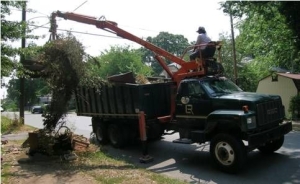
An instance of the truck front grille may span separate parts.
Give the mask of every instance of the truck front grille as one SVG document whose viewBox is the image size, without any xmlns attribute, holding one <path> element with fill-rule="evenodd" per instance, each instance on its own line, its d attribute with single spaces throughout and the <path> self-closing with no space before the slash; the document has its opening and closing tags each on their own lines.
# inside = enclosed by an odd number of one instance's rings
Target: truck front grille
<svg viewBox="0 0 300 184">
<path fill-rule="evenodd" d="M 265 103 L 257 104 L 257 115 L 258 125 L 260 125 L 260 126 L 275 122 L 281 119 L 282 115 L 281 108 L 282 107 L 280 99 L 275 101 L 267 102 Z"/>
</svg>

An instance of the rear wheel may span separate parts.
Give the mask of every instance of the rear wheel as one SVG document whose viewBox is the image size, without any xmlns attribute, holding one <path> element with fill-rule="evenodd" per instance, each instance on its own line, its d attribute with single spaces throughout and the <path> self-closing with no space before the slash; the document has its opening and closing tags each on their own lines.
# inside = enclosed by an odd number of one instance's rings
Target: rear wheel
<svg viewBox="0 0 300 184">
<path fill-rule="evenodd" d="M 278 150 L 279 149 L 280 149 L 284 142 L 284 136 L 281 136 L 279 139 L 273 140 L 272 141 L 267 143 L 263 146 L 258 147 L 258 150 L 263 153 L 266 154 L 270 154 Z"/>
<path fill-rule="evenodd" d="M 244 164 L 246 160 L 247 154 L 246 149 L 242 141 L 228 134 L 217 134 L 212 140 L 210 146 L 210 153 L 216 166 L 221 170 L 230 173 L 236 173 L 241 169 Z"/>
<path fill-rule="evenodd" d="M 106 126 L 104 123 L 100 123 L 100 124 L 96 126 L 96 130 L 95 131 L 97 140 L 100 144 L 104 144 L 108 143 L 107 127 Z"/>
<path fill-rule="evenodd" d="M 128 140 L 124 130 L 121 125 L 114 124 L 110 124 L 108 128 L 108 135 L 111 145 L 116 148 L 123 148 Z"/>
<path fill-rule="evenodd" d="M 93 116 L 92 121 L 93 130 L 96 136 L 96 138 L 98 142 L 98 143 L 103 144 L 109 143 L 108 142 L 107 126 L 108 125 L 104 123 L 102 119 L 96 118 L 95 119 Z"/>
</svg>

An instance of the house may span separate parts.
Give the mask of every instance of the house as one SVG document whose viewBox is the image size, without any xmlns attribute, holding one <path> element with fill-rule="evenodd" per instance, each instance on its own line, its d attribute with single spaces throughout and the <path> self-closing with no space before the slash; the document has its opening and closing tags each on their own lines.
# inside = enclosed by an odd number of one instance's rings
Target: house
<svg viewBox="0 0 300 184">
<path fill-rule="evenodd" d="M 179 71 L 177 70 L 180 69 L 181 66 L 175 63 L 172 63 L 168 65 L 168 67 L 172 73 Z M 169 78 L 170 78 L 170 77 L 164 69 L 159 75 L 160 77 Z"/>
<path fill-rule="evenodd" d="M 283 73 L 275 72 L 270 75 L 260 80 L 256 91 L 258 93 L 269 94 L 273 94 L 280 95 L 282 99 L 283 104 L 285 107 L 285 111 L 286 117 L 288 114 L 289 104 L 291 97 L 296 96 L 294 95 L 300 94 L 300 74 Z"/>
<path fill-rule="evenodd" d="M 50 104 L 50 103 L 52 99 L 52 98 L 51 94 L 50 94 L 43 96 L 39 97 L 40 103 L 43 104 Z"/>
</svg>

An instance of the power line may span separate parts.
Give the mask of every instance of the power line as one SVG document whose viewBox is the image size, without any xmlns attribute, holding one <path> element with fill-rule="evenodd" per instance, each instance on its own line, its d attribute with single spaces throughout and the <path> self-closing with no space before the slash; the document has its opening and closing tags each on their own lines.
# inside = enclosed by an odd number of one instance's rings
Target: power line
<svg viewBox="0 0 300 184">
<path fill-rule="evenodd" d="M 76 8 L 72 11 L 74 12 L 87 2 L 87 0 L 84 2 Z"/>
<path fill-rule="evenodd" d="M 27 8 L 26 13 L 37 13 L 42 15 L 49 16 L 46 14 L 32 9 L 28 9 Z M 22 12 L 22 10 L 18 9 L 10 8 L 10 10 L 14 11 L 18 11 Z"/>
<path fill-rule="evenodd" d="M 30 30 L 31 31 L 32 31 L 39 28 L 45 28 L 43 27 L 47 25 L 51 23 L 49 22 L 48 22 L 39 26 L 34 26 L 36 27 Z M 28 26 L 32 26 L 34 25 L 30 25 Z"/>
<path fill-rule="evenodd" d="M 161 31 L 155 30 L 146 29 L 142 28 L 136 27 L 125 25 L 120 24 L 120 26 L 131 28 L 135 29 L 140 30 L 151 32 L 155 32 L 157 33 Z M 32 13 L 37 13 L 48 16 L 47 14 L 42 13 L 35 10 L 30 9 L 25 12 Z M 73 12 L 80 8 L 81 6 L 85 4 L 88 0 L 87 0 L 84 2 L 79 6 L 73 10 Z M 17 9 L 12 9 L 10 10 L 20 11 L 22 11 Z M 57 20 L 59 21 L 62 19 Z M 49 21 L 48 25 L 50 23 Z M 47 25 L 46 23 L 45 25 Z M 42 26 L 44 26 L 43 24 Z"/>
<path fill-rule="evenodd" d="M 78 31 L 70 30 L 62 29 L 58 29 L 56 30 L 62 31 L 71 32 L 75 33 L 88 35 L 95 36 L 106 37 L 111 38 L 115 38 L 122 39 L 124 38 L 113 36 L 103 35 L 101 34 L 89 33 Z M 32 26 L 37 28 L 41 28 L 50 29 L 50 27 L 41 26 L 35 25 L 30 25 L 29 23 L 29 26 Z"/>
</svg>

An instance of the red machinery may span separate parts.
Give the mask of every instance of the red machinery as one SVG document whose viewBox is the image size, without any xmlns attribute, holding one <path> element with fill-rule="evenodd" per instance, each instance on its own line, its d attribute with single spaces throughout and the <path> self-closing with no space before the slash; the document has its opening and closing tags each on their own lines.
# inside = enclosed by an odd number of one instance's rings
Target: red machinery
<svg viewBox="0 0 300 184">
<path fill-rule="evenodd" d="M 156 46 L 151 43 L 144 40 L 130 33 L 125 31 L 117 26 L 117 23 L 111 21 L 103 20 L 98 20 L 97 18 L 84 15 L 67 12 L 63 13 L 63 12 L 59 11 L 52 13 L 52 23 L 50 31 L 52 32 L 53 39 L 56 35 L 56 17 L 60 17 L 66 19 L 87 24 L 95 25 L 98 28 L 105 30 L 123 38 L 130 40 L 139 44 L 150 50 L 155 53 L 155 57 L 160 64 L 172 79 L 174 81 L 178 84 L 182 79 L 186 78 L 195 77 L 199 77 L 203 76 L 207 74 L 205 63 L 203 60 L 187 62 L 181 58 L 177 57 L 163 49 Z M 167 59 L 181 66 L 181 68 L 177 72 L 173 73 L 169 69 L 163 58 Z M 220 42 L 216 42 L 216 46 L 220 48 Z M 187 48 L 190 49 L 191 47 Z"/>
</svg>

